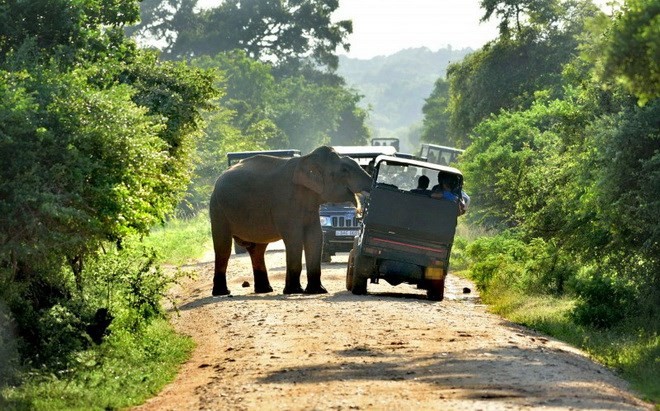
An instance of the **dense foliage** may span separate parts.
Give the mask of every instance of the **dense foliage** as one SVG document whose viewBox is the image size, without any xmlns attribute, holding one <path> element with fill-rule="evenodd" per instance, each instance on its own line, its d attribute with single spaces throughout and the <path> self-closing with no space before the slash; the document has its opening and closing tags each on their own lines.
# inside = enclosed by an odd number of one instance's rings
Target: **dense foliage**
<svg viewBox="0 0 660 411">
<path fill-rule="evenodd" d="M 65 376 L 80 365 L 82 352 L 102 343 L 110 333 L 120 339 L 124 333 L 144 330 L 152 320 L 161 316 L 160 300 L 172 278 L 163 275 L 154 263 L 152 252 L 124 249 L 126 237 L 144 234 L 171 214 L 182 199 L 192 175 L 195 143 L 203 127 L 202 109 L 211 108 L 210 99 L 217 95 L 212 74 L 180 63 L 160 63 L 155 53 L 142 51 L 123 35 L 123 26 L 136 20 L 139 10 L 137 1 L 108 2 L 99 0 L 61 1 L 44 0 L 18 1 L 3 2 L 0 13 L 0 212 L 0 300 L 9 308 L 19 338 L 16 347 L 23 366 L 38 366 Z"/>
<path fill-rule="evenodd" d="M 606 51 L 603 65 L 606 77 L 616 77 L 625 87 L 628 91 L 636 95 L 642 104 L 656 98 L 660 93 L 660 47 L 659 43 L 660 33 L 660 3 L 654 0 L 627 0 L 625 13 L 617 14 L 610 29 L 610 34 L 603 45 Z"/>
<path fill-rule="evenodd" d="M 448 95 L 444 91 L 445 83 L 436 83 L 436 89 L 426 103 L 427 110 L 438 111 L 432 106 L 447 107 L 442 114 L 448 120 L 448 128 L 439 141 L 452 146 L 465 147 L 470 143 L 469 132 L 490 114 L 497 113 L 502 109 L 526 109 L 533 103 L 535 91 L 545 90 L 555 97 L 561 95 L 563 66 L 571 60 L 576 52 L 578 44 L 577 37 L 585 31 L 584 26 L 587 18 L 597 15 L 597 8 L 589 1 L 564 1 L 560 8 L 555 1 L 481 1 L 485 11 L 484 20 L 497 15 L 500 19 L 500 37 L 468 56 L 460 62 L 450 65 L 446 71 L 450 90 Z M 426 141 L 432 142 L 437 125 L 426 117 L 424 136 Z"/>
<path fill-rule="evenodd" d="M 426 100 L 422 110 L 424 116 L 421 140 L 427 143 L 437 144 L 447 146 L 459 146 L 452 144 L 448 137 L 449 133 L 449 117 L 448 113 L 449 99 L 449 83 L 443 78 L 438 78 L 435 83 L 432 93 Z"/>
<path fill-rule="evenodd" d="M 630 1 L 611 20 L 585 2 L 547 2 L 510 2 L 482 2 L 488 5 L 486 17 L 496 14 L 502 19 L 500 39 L 450 69 L 450 103 L 445 111 L 454 119 L 461 119 L 463 123 L 449 122 L 450 134 L 457 141 L 469 144 L 461 163 L 472 197 L 470 220 L 500 234 L 477 240 L 467 247 L 472 272 L 482 288 L 512 287 L 524 292 L 574 296 L 578 301 L 571 313 L 575 323 L 605 328 L 630 320 L 652 335 L 660 330 L 656 319 L 660 309 L 660 240 L 657 235 L 660 225 L 660 162 L 660 97 L 653 63 L 633 73 L 618 64 L 619 70 L 611 69 L 624 53 L 644 63 L 654 46 L 648 35 L 633 36 L 623 49 L 618 46 L 623 32 L 649 33 L 648 23 L 657 19 L 657 4 Z M 551 54 L 555 60 L 494 86 L 503 67 L 517 67 L 519 51 L 525 49 L 526 55 Z M 537 29 L 538 13 L 554 22 L 556 28 L 541 36 Z M 465 104 L 466 96 L 478 96 L 482 100 L 479 105 Z M 647 86 L 641 92 L 632 85 L 642 77 Z M 557 41 L 556 36 L 569 34 L 579 41 Z M 571 29 L 563 34 L 555 31 Z"/>
</svg>

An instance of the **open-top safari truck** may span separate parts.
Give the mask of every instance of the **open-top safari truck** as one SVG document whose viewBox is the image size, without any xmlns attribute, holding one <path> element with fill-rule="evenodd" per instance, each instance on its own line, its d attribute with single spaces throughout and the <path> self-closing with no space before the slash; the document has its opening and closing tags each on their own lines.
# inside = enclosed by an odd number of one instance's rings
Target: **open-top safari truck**
<svg viewBox="0 0 660 411">
<path fill-rule="evenodd" d="M 346 288 L 354 294 L 366 294 L 368 280 L 376 284 L 381 278 L 393 285 L 403 283 L 416 284 L 419 288 L 426 289 L 429 300 L 441 301 L 444 296 L 444 285 L 457 223 L 463 180 L 461 172 L 455 168 L 427 162 L 388 156 L 381 156 L 376 159 L 372 190 L 364 208 L 363 223 L 349 255 L 346 282 Z M 423 191 L 415 190 L 420 175 L 425 175 L 430 179 L 430 189 L 441 179 L 452 182 L 451 190 L 457 201 L 431 197 L 430 190 Z"/>
</svg>

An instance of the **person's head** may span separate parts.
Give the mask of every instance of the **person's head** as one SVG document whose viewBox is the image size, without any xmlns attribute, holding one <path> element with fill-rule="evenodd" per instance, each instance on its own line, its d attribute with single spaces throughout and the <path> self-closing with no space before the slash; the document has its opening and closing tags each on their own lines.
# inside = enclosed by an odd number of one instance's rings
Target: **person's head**
<svg viewBox="0 0 660 411">
<path fill-rule="evenodd" d="M 428 177 L 424 175 L 421 175 L 418 179 L 418 186 L 417 188 L 423 189 L 427 189 L 429 185 L 430 181 Z"/>
<path fill-rule="evenodd" d="M 458 189 L 460 185 L 460 181 L 458 176 L 454 175 L 453 174 L 450 178 L 449 185 L 452 191 L 454 191 Z"/>
<path fill-rule="evenodd" d="M 440 186 L 444 189 L 449 190 L 451 189 L 451 177 L 448 175 L 443 173 L 439 173 L 438 176 L 438 182 Z"/>
</svg>

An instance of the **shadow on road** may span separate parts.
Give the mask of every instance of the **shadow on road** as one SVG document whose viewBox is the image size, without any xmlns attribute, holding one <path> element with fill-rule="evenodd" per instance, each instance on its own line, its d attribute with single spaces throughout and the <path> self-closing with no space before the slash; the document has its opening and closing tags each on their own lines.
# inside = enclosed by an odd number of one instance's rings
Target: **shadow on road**
<svg viewBox="0 0 660 411">
<path fill-rule="evenodd" d="M 275 291 L 271 293 L 259 294 L 254 293 L 250 294 L 221 296 L 216 297 L 210 296 L 199 298 L 176 307 L 178 310 L 183 311 L 189 310 L 212 304 L 222 304 L 228 301 L 269 301 L 298 302 L 302 299 L 324 299 L 330 302 L 351 303 L 368 300 L 381 301 L 389 299 L 394 300 L 409 300 L 413 302 L 425 304 L 442 304 L 442 302 L 433 301 L 429 301 L 425 294 L 419 294 L 400 292 L 370 292 L 366 295 L 355 295 L 348 291 L 342 291 L 334 293 L 309 295 L 305 294 L 291 294 L 287 295 L 278 293 Z"/>
<path fill-rule="evenodd" d="M 569 409 L 638 410 L 639 406 L 630 400 L 604 392 L 590 384 L 593 373 L 579 373 L 579 369 L 589 369 L 594 366 L 587 358 L 566 352 L 562 353 L 563 360 L 539 348 L 500 347 L 488 350 L 469 350 L 460 358 L 443 356 L 440 346 L 438 353 L 432 356 L 411 358 L 407 353 L 385 346 L 368 346 L 364 345 L 336 351 L 335 355 L 348 359 L 337 364 L 314 364 L 307 366 L 280 368 L 261 378 L 259 382 L 265 384 L 315 384 L 349 380 L 372 381 L 396 381 L 411 380 L 421 384 L 434 385 L 437 394 L 445 393 L 450 398 L 495 400 L 508 398 L 507 405 L 513 400 L 526 407 L 556 407 Z M 578 371 L 570 373 L 572 379 L 552 370 L 561 362 L 567 362 Z"/>
</svg>

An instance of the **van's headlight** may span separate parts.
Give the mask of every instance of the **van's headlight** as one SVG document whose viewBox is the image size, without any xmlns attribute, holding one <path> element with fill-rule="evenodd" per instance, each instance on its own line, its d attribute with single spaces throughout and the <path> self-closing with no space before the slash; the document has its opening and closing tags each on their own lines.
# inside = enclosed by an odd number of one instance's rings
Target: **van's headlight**
<svg viewBox="0 0 660 411">
<path fill-rule="evenodd" d="M 320 216 L 320 222 L 322 227 L 331 227 L 332 225 L 332 218 L 327 216 Z"/>
</svg>

